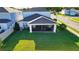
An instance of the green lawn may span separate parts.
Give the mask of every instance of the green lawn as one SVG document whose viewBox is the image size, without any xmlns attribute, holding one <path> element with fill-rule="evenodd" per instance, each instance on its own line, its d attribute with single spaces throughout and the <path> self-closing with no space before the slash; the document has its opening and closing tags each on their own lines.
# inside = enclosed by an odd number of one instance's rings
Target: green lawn
<svg viewBox="0 0 79 59">
<path fill-rule="evenodd" d="M 33 40 L 35 45 L 35 50 L 64 50 L 68 51 L 71 50 L 69 51 L 75 50 L 79 50 L 79 48 L 75 43 L 79 41 L 79 38 L 69 32 L 65 30 L 59 31 L 61 30 L 57 30 L 57 33 L 29 33 L 29 31 L 25 30 L 21 32 L 19 31 L 15 32 L 11 35 L 3 42 L 4 44 L 2 47 L 3 50 L 14 50 L 14 48 L 15 48 L 18 43 L 19 45 L 19 41 L 22 40 Z M 22 47 L 22 45 L 25 47 L 28 45 L 24 44 L 23 44 L 20 46 L 18 47 Z M 27 50 L 27 48 L 23 49 L 26 50 Z"/>
<path fill-rule="evenodd" d="M 71 18 L 72 21 L 79 22 L 79 18 Z"/>
<path fill-rule="evenodd" d="M 35 44 L 34 40 L 19 40 L 18 45 L 17 43 L 13 50 L 14 51 L 27 51 L 25 50 L 31 51 L 29 50 L 34 51 L 35 49 Z"/>
<path fill-rule="evenodd" d="M 56 14 L 62 16 L 67 16 L 67 15 L 59 13 Z"/>
</svg>

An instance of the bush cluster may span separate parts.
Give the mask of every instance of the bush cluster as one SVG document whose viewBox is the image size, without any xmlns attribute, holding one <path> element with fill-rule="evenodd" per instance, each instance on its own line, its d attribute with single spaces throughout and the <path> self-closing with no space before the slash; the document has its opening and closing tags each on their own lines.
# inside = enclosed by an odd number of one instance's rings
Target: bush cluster
<svg viewBox="0 0 79 59">
<path fill-rule="evenodd" d="M 61 30 L 65 30 L 67 26 L 64 24 L 59 24 L 58 29 Z"/>
</svg>

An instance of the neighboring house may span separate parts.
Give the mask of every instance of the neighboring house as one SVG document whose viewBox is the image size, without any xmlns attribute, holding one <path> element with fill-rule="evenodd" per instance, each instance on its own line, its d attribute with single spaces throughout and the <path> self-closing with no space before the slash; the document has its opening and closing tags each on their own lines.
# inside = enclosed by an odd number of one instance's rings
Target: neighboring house
<svg viewBox="0 0 79 59">
<path fill-rule="evenodd" d="M 12 24 L 11 20 L 7 19 L 0 19 L 0 25 L 3 30 L 7 30 L 11 25 Z"/>
<path fill-rule="evenodd" d="M 14 24 L 15 24 L 14 19 L 10 16 L 14 13 L 10 13 L 4 8 L 0 7 L 0 40 L 4 40 L 6 38 L 13 32 Z"/>
<path fill-rule="evenodd" d="M 32 7 L 34 8 L 30 8 L 27 10 L 25 11 L 30 12 L 30 11 L 33 12 L 38 12 L 47 11 L 46 7 Z"/>
<path fill-rule="evenodd" d="M 8 13 L 8 12 L 5 8 L 1 7 L 0 8 L 0 12 L 2 13 L 3 12 Z"/>
<path fill-rule="evenodd" d="M 78 14 L 76 9 L 70 8 L 72 9 L 61 9 L 63 10 L 59 13 L 63 14 L 72 16 L 76 16 L 79 15 L 79 14 Z"/>
<path fill-rule="evenodd" d="M 13 18 L 12 18 L 10 13 L 1 12 L 0 15 L 0 25 L 3 30 L 6 30 L 11 27 L 13 28 L 15 24 L 15 22 Z"/>
</svg>

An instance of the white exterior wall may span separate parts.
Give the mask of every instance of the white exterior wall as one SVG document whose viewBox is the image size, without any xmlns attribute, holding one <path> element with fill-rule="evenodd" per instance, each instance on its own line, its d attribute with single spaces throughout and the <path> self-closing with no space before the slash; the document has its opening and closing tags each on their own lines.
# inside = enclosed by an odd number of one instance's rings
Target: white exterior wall
<svg viewBox="0 0 79 59">
<path fill-rule="evenodd" d="M 68 15 L 70 14 L 70 10 L 65 10 L 65 14 L 69 14 Z"/>
<path fill-rule="evenodd" d="M 4 30 L 8 29 L 12 25 L 12 26 L 15 26 L 13 25 L 15 23 L 15 18 L 14 17 L 15 17 L 15 14 L 14 13 L 3 13 L 4 12 L 0 13 L 0 19 L 8 19 L 12 21 L 8 23 L 0 23 L 0 25 Z M 13 19 L 14 18 L 14 19 Z"/>
<path fill-rule="evenodd" d="M 0 13 L 0 19 L 11 19 L 10 13 Z"/>
<path fill-rule="evenodd" d="M 11 19 L 13 22 L 16 22 L 16 13 L 10 13 Z"/>
<path fill-rule="evenodd" d="M 0 23 L 1 29 L 6 30 L 10 28 L 14 28 L 15 24 L 16 23 L 10 22 L 8 23 Z"/>
<path fill-rule="evenodd" d="M 18 23 L 21 30 L 26 28 L 29 27 L 29 26 L 26 21 L 22 21 L 18 22 Z"/>
<path fill-rule="evenodd" d="M 5 30 L 9 28 L 8 27 L 6 23 L 0 23 L 1 28 Z"/>
<path fill-rule="evenodd" d="M 65 9 L 63 9 L 58 13 L 65 14 Z"/>
<path fill-rule="evenodd" d="M 56 16 L 53 14 L 51 14 L 51 18 L 54 19 L 56 19 Z"/>
<path fill-rule="evenodd" d="M 53 32 L 56 33 L 56 26 L 57 28 L 56 24 L 54 24 L 54 28 Z"/>
<path fill-rule="evenodd" d="M 74 9 L 70 9 L 70 15 L 74 16 L 75 14 L 76 16 L 76 10 Z"/>
<path fill-rule="evenodd" d="M 17 12 L 16 15 L 16 22 L 23 20 L 23 16 L 22 12 Z"/>
<path fill-rule="evenodd" d="M 13 28 L 10 28 L 4 32 L 0 34 L 0 40 L 3 41 L 5 39 L 14 31 Z"/>
<path fill-rule="evenodd" d="M 69 9 L 71 10 L 64 9 L 59 13 L 64 14 L 73 15 L 77 14 L 75 9 Z"/>
<path fill-rule="evenodd" d="M 51 17 L 51 13 L 47 11 L 43 12 L 45 11 L 41 12 L 43 11 L 39 12 L 40 11 L 36 12 L 35 11 L 33 12 L 23 12 L 23 16 L 24 18 L 31 15 L 36 14 L 36 13 L 39 14 L 49 17 Z"/>
<path fill-rule="evenodd" d="M 18 22 L 20 28 L 24 28 L 23 25 L 23 21 L 19 21 L 21 22 Z"/>
</svg>

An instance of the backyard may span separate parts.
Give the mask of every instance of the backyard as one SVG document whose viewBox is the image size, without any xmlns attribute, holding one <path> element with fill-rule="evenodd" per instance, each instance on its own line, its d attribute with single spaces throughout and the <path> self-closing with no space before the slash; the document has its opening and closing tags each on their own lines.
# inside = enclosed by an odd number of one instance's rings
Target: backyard
<svg viewBox="0 0 79 59">
<path fill-rule="evenodd" d="M 33 48 L 35 49 L 32 49 L 36 51 L 41 50 L 42 50 L 46 51 L 44 50 L 49 51 L 53 50 L 64 51 L 73 51 L 78 50 L 79 52 L 79 48 L 75 43 L 79 41 L 79 38 L 72 34 L 66 30 L 60 30 L 58 28 L 56 33 L 40 33 L 42 32 L 38 33 L 29 33 L 29 31 L 27 30 L 20 31 L 16 31 L 13 33 L 11 33 L 13 34 L 9 36 L 3 43 L 4 43 L 2 47 L 2 50 L 6 50 L 10 51 L 14 50 L 15 46 L 19 44 L 20 44 L 19 41 L 26 40 L 27 40 L 31 41 L 31 42 L 31 43 L 27 44 L 28 46 L 29 47 L 26 47 L 27 46 L 21 43 L 21 46 L 17 46 L 20 48 L 23 46 L 27 48 L 23 48 L 25 49 L 23 50 L 27 50 L 31 45 L 28 44 L 31 44 L 32 42 L 33 41 L 34 41 Z M 35 43 L 35 48 L 34 46 Z"/>
</svg>

